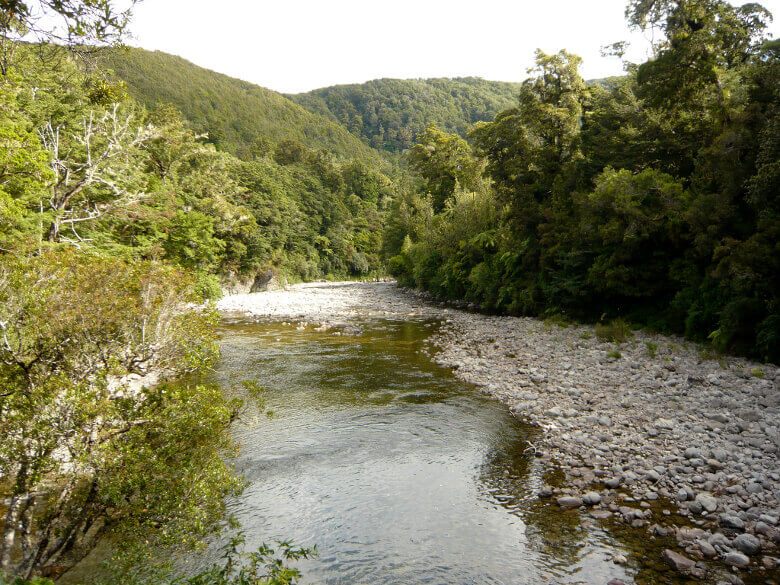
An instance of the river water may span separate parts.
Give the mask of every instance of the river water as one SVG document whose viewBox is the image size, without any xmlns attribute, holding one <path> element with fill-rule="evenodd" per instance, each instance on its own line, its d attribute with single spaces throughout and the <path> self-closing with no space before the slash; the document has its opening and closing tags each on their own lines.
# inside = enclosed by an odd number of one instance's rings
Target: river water
<svg viewBox="0 0 780 585">
<path fill-rule="evenodd" d="M 276 539 L 290 539 L 300 546 L 318 546 L 318 558 L 300 563 L 307 584 L 492 584 L 581 583 L 605 585 L 611 578 L 625 577 L 624 570 L 610 560 L 615 553 L 628 554 L 606 531 L 582 527 L 578 512 L 564 512 L 533 495 L 545 480 L 545 472 L 528 448 L 537 431 L 515 420 L 503 405 L 484 396 L 430 360 L 425 342 L 437 323 L 371 321 L 349 335 L 276 323 L 233 323 L 222 326 L 222 359 L 214 378 L 227 388 L 237 380 L 254 380 L 264 388 L 265 405 L 273 416 L 250 417 L 234 429 L 241 448 L 236 464 L 249 482 L 244 492 L 228 506 L 241 523 L 249 549 Z"/>
</svg>

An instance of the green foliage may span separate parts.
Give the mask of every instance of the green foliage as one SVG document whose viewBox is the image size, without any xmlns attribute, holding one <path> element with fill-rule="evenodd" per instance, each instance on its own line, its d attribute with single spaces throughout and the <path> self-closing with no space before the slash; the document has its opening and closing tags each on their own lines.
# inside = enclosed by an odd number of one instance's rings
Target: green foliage
<svg viewBox="0 0 780 585">
<path fill-rule="evenodd" d="M 607 358 L 614 359 L 620 359 L 622 356 L 621 352 L 617 350 L 612 350 L 607 353 Z"/>
<path fill-rule="evenodd" d="M 595 325 L 595 332 L 598 339 L 602 342 L 608 342 L 623 343 L 633 336 L 630 325 L 624 320 L 620 319 L 615 319 L 606 324 L 599 323 Z"/>
<path fill-rule="evenodd" d="M 460 299 L 507 312 L 541 316 L 560 313 L 591 322 L 622 316 L 658 331 L 678 333 L 699 341 L 709 339 L 714 347 L 771 361 L 780 361 L 780 259 L 780 183 L 778 114 L 780 65 L 778 41 L 763 41 L 768 13 L 755 3 L 736 8 L 720 0 L 631 1 L 628 16 L 635 26 L 659 25 L 665 33 L 653 59 L 641 65 L 628 64 L 626 77 L 586 85 L 578 74 L 579 58 L 564 52 L 552 56 L 538 51 L 534 77 L 522 84 L 517 106 L 499 113 L 492 122 L 478 124 L 470 133 L 475 153 L 492 182 L 495 222 L 469 226 L 468 238 L 440 238 L 449 231 L 462 231 L 461 219 L 445 211 L 424 222 L 412 195 L 392 208 L 388 219 L 385 254 L 400 280 L 449 299 Z M 439 163 L 440 177 L 448 178 L 446 165 Z M 428 152 L 426 136 L 417 150 Z M 419 190 L 436 192 L 423 181 Z"/>
<path fill-rule="evenodd" d="M 477 122 L 492 120 L 498 112 L 510 106 L 520 84 L 490 81 L 469 77 L 449 79 L 417 79 L 413 80 L 381 79 L 353 85 L 343 85 L 319 89 L 307 93 L 286 96 L 311 112 L 328 118 L 341 124 L 367 144 L 382 151 L 401 153 L 413 146 L 419 135 L 430 126 L 436 126 L 445 132 L 465 136 L 470 127 Z"/>
<path fill-rule="evenodd" d="M 289 566 L 289 562 L 316 556 L 316 549 L 297 548 L 288 542 L 277 542 L 278 551 L 264 543 L 257 551 L 247 553 L 239 549 L 245 541 L 240 536 L 232 539 L 223 549 L 223 561 L 193 577 L 174 581 L 174 585 L 296 585 L 301 577 L 300 571 Z"/>
<path fill-rule="evenodd" d="M 651 342 L 646 342 L 645 344 L 648 356 L 650 359 L 654 359 L 657 355 L 659 347 L 657 343 Z"/>
<path fill-rule="evenodd" d="M 556 326 L 562 328 L 568 328 L 573 323 L 564 315 L 559 313 L 555 313 L 546 317 L 544 320 L 544 325 L 547 327 L 551 327 Z"/>
<path fill-rule="evenodd" d="M 407 156 L 411 168 L 421 178 L 423 189 L 432 195 L 434 210 L 439 213 L 452 197 L 458 186 L 470 191 L 478 188 L 482 167 L 472 155 L 471 149 L 466 141 L 456 135 L 447 134 L 431 126 L 419 135 L 416 143 Z"/>
<path fill-rule="evenodd" d="M 0 383 L 5 390 L 0 397 L 0 432 L 4 437 L 0 451 L 0 473 L 4 478 L 0 492 L 9 505 L 5 520 L 6 537 L 0 549 L 1 568 L 26 578 L 67 552 L 89 535 L 95 518 L 103 517 L 113 529 L 131 536 L 156 536 L 163 542 L 197 538 L 221 518 L 224 497 L 241 486 L 221 455 L 232 446 L 225 433 L 241 405 L 225 399 L 218 388 L 184 385 L 125 388 L 123 380 L 152 372 L 187 373 L 211 364 L 217 353 L 213 335 L 214 314 L 184 312 L 183 303 L 196 299 L 189 276 L 174 268 L 151 260 L 130 262 L 57 248 L 32 257 L 5 257 L 0 272 Z"/>
<path fill-rule="evenodd" d="M 377 165 L 382 164 L 378 155 L 339 124 L 310 112 L 278 93 L 252 84 L 204 69 L 176 56 L 134 48 L 123 47 L 102 52 L 99 57 L 101 65 L 111 70 L 126 84 L 128 93 L 149 109 L 169 105 L 178 109 L 196 133 L 207 135 L 207 140 L 221 150 L 229 152 L 244 160 L 251 160 L 268 149 L 268 143 L 277 144 L 285 140 L 295 140 L 312 149 L 327 149 L 346 159 L 358 159 Z"/>
</svg>

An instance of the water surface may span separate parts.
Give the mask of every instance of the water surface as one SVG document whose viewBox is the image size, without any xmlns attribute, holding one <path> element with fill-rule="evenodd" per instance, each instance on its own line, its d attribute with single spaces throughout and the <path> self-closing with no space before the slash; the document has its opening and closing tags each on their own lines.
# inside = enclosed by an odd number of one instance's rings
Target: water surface
<svg viewBox="0 0 780 585">
<path fill-rule="evenodd" d="M 609 559 L 620 546 L 601 530 L 582 530 L 577 512 L 565 513 L 534 497 L 545 472 L 526 447 L 536 431 L 513 418 L 505 407 L 431 362 L 424 342 L 436 324 L 429 322 L 369 322 L 357 336 L 274 323 L 232 323 L 222 327 L 222 358 L 215 377 L 226 388 L 238 380 L 255 380 L 265 389 L 266 407 L 274 413 L 244 421 L 234 431 L 242 447 L 236 465 L 248 480 L 248 487 L 228 508 L 241 521 L 249 548 L 278 539 L 293 539 L 297 545 L 318 547 L 320 557 L 300 564 L 307 583 L 338 584 L 459 584 L 604 583 L 625 573 Z"/>
</svg>

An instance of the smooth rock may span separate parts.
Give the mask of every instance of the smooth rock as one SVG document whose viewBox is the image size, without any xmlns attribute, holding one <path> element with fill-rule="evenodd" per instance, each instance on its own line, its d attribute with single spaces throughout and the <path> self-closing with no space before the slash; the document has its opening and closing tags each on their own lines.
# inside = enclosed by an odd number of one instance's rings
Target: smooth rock
<svg viewBox="0 0 780 585">
<path fill-rule="evenodd" d="M 737 516 L 733 515 L 723 514 L 720 519 L 720 525 L 726 528 L 737 530 L 744 530 L 744 521 Z"/>
<path fill-rule="evenodd" d="M 666 549 L 662 554 L 662 558 L 677 571 L 681 573 L 687 573 L 695 567 L 695 562 L 692 560 L 676 552 L 669 549 Z"/>
<path fill-rule="evenodd" d="M 569 496 L 561 496 L 556 500 L 559 506 L 565 509 L 577 508 L 583 505 L 583 501 L 582 498 Z"/>
<path fill-rule="evenodd" d="M 735 551 L 733 551 L 726 554 L 723 559 L 724 563 L 730 566 L 741 568 L 747 567 L 750 563 L 749 558 L 743 554 Z"/>
<path fill-rule="evenodd" d="M 581 500 L 587 505 L 592 506 L 600 503 L 602 499 L 601 495 L 596 492 L 587 492 Z"/>
<path fill-rule="evenodd" d="M 748 555 L 752 555 L 758 552 L 760 548 L 760 541 L 754 536 L 750 534 L 744 533 L 737 536 L 732 542 L 732 546 L 739 551 Z"/>
<path fill-rule="evenodd" d="M 696 496 L 695 501 L 699 502 L 705 511 L 709 512 L 713 512 L 717 509 L 718 505 L 718 501 L 715 497 L 710 494 L 706 493 L 701 493 Z"/>
</svg>

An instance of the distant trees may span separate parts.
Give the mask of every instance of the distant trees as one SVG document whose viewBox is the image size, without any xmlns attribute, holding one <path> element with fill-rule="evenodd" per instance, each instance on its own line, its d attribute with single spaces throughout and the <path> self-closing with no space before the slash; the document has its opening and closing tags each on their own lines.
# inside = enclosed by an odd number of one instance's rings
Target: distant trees
<svg viewBox="0 0 780 585">
<path fill-rule="evenodd" d="M 501 110 L 511 105 L 520 84 L 489 81 L 475 78 L 413 80 L 379 79 L 356 85 L 345 85 L 319 89 L 307 93 L 287 96 L 313 113 L 324 115 L 340 122 L 366 143 L 384 152 L 401 153 L 413 146 L 417 135 L 423 133 L 429 125 L 464 138 L 470 126 L 476 122 L 490 120 Z"/>
</svg>

